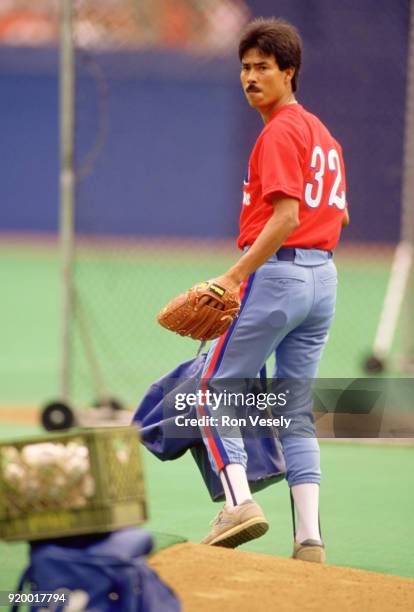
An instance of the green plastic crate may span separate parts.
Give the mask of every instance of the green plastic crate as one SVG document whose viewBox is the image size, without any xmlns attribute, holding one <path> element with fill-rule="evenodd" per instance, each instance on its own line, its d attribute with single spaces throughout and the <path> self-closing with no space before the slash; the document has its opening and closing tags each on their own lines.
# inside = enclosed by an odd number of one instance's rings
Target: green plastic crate
<svg viewBox="0 0 414 612">
<path fill-rule="evenodd" d="M 133 427 L 110 427 L 106 428 L 75 430 L 65 433 L 8 442 L 0 444 L 0 538 L 7 540 L 35 540 L 111 531 L 143 523 L 147 518 L 143 472 L 138 431 Z M 50 467 L 50 456 L 57 453 L 60 459 L 59 468 L 54 464 Z M 39 467 L 33 467 L 33 461 L 39 461 L 39 456 L 44 463 L 40 477 Z M 40 447 L 36 445 L 52 443 L 54 447 Z"/>
</svg>

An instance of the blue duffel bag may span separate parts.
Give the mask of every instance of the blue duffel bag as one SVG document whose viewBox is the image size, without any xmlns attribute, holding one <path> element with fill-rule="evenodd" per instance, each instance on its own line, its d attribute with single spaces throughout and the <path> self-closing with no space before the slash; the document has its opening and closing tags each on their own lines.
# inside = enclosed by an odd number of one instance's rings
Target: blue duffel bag
<svg viewBox="0 0 414 612">
<path fill-rule="evenodd" d="M 67 538 L 53 542 L 31 543 L 30 563 L 21 578 L 16 592 L 26 589 L 27 601 L 36 600 L 29 605 L 32 612 L 75 610 L 79 612 L 178 612 L 182 609 L 176 596 L 146 564 L 145 557 L 151 550 L 153 545 L 151 536 L 146 530 L 130 528 L 103 535 Z M 55 595 L 49 600 L 43 597 L 47 594 Z M 19 606 L 15 605 L 11 610 L 15 612 Z"/>
<path fill-rule="evenodd" d="M 162 461 L 177 459 L 190 449 L 213 501 L 223 501 L 224 492 L 219 478 L 212 469 L 198 426 L 186 427 L 184 436 L 181 428 L 176 423 L 177 412 L 175 401 L 178 393 L 183 394 L 195 393 L 199 386 L 207 354 L 203 353 L 195 358 L 183 363 L 152 384 L 146 392 L 135 413 L 133 420 L 139 427 L 142 441 L 146 448 Z M 266 435 L 262 428 L 258 431 L 253 427 L 242 432 L 245 449 L 248 456 L 247 475 L 252 492 L 257 491 L 283 479 L 286 471 L 282 448 L 274 428 L 268 427 Z M 196 417 L 196 406 L 187 406 L 179 414 L 189 418 Z M 263 392 L 262 380 L 257 379 L 256 392 Z M 266 378 L 264 370 L 261 378 Z"/>
</svg>

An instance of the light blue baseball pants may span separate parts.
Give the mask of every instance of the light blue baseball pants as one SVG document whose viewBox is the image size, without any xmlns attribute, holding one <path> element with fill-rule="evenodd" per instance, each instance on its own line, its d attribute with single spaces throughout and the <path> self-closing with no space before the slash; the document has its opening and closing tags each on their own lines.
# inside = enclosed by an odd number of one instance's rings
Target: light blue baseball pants
<svg viewBox="0 0 414 612">
<path fill-rule="evenodd" d="M 275 254 L 253 274 L 248 278 L 242 289 L 242 304 L 239 316 L 225 335 L 211 343 L 203 375 L 214 383 L 214 379 L 254 379 L 270 355 L 275 352 L 275 369 L 272 378 L 297 379 L 314 379 L 333 318 L 335 309 L 337 281 L 336 267 L 327 252 L 313 249 L 295 249 L 294 261 L 280 261 Z M 299 417 L 310 435 L 280 435 L 287 468 L 286 476 L 289 486 L 307 483 L 320 483 L 320 452 L 314 429 L 311 399 L 301 406 Z M 239 463 L 246 467 L 247 457 L 241 437 L 237 436 L 226 437 L 218 427 L 201 428 L 212 467 L 217 473 L 228 463 Z M 284 416 L 289 417 L 289 402 Z"/>
</svg>

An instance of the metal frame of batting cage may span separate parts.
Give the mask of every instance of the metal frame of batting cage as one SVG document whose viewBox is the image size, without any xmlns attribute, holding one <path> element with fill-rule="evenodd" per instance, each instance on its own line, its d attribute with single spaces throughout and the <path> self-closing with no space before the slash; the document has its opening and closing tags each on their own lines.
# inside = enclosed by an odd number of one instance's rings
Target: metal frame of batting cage
<svg viewBox="0 0 414 612">
<path fill-rule="evenodd" d="M 75 60 L 73 26 L 73 7 L 72 0 L 61 0 L 60 29 L 59 104 L 60 138 L 60 223 L 59 227 L 61 258 L 61 297 L 62 301 L 60 375 L 60 393 L 62 401 L 69 402 L 69 368 L 70 346 L 70 324 L 72 316 L 73 302 L 73 270 L 74 236 L 75 179 L 74 156 L 75 95 Z"/>
<path fill-rule="evenodd" d="M 60 337 L 59 390 L 59 399 L 48 403 L 42 408 L 41 421 L 46 430 L 56 430 L 67 429 L 75 425 L 83 425 L 105 424 L 105 420 L 119 421 L 110 424 L 129 424 L 130 416 L 126 420 L 121 413 L 122 403 L 107 396 L 102 377 L 85 326 L 81 320 L 82 334 L 97 393 L 96 408 L 106 408 L 98 415 L 96 411 L 92 411 L 83 418 L 71 405 L 70 381 L 71 355 L 71 332 L 77 304 L 74 277 L 75 215 L 75 192 L 77 179 L 74 156 L 75 142 L 75 52 L 73 0 L 61 0 L 59 17 L 60 23 L 59 45 L 60 49 L 59 74 L 59 122 L 60 144 L 60 170 L 59 185 L 60 189 L 59 224 L 59 234 L 61 269 L 61 314 Z"/>
<path fill-rule="evenodd" d="M 41 422 L 45 429 L 49 431 L 67 429 L 78 423 L 70 404 L 70 335 L 74 303 L 73 263 L 74 259 L 75 201 L 74 133 L 75 121 L 75 57 L 73 23 L 73 0 L 61 0 L 59 15 L 59 49 L 60 53 L 59 70 L 59 125 L 60 147 L 59 204 L 59 238 L 61 269 L 60 274 L 61 303 L 59 377 L 59 399 L 47 403 L 41 410 Z"/>
<path fill-rule="evenodd" d="M 398 323 L 401 319 L 401 351 L 400 368 L 403 373 L 414 375 L 414 0 L 410 2 L 410 20 L 407 75 L 403 171 L 400 241 L 395 252 L 387 289 L 378 325 L 371 355 L 366 359 L 365 366 L 366 371 L 370 373 L 381 373 L 386 369 L 387 361 L 392 345 Z"/>
</svg>

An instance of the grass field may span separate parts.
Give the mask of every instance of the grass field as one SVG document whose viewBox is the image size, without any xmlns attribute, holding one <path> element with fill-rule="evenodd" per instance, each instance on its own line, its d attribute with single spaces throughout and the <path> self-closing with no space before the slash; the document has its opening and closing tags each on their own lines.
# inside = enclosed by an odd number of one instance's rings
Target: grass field
<svg viewBox="0 0 414 612">
<path fill-rule="evenodd" d="M 226 248 L 210 246 L 178 248 L 174 245 L 146 245 L 131 249 L 115 248 L 111 251 L 86 247 L 76 270 L 77 306 L 72 338 L 72 390 L 80 403 L 89 403 L 96 393 L 91 381 L 90 363 L 86 357 L 87 349 L 93 353 L 109 391 L 134 406 L 150 383 L 178 363 L 193 356 L 197 348 L 196 343 L 170 334 L 156 325 L 154 315 L 170 297 L 199 280 L 219 274 L 236 257 Z M 322 526 L 330 563 L 407 576 L 414 576 L 414 529 L 411 512 L 414 505 L 414 447 L 385 446 L 322 442 L 323 486 L 321 492 Z M 55 244 L 9 243 L 0 244 L 0 273 L 3 283 L 0 304 L 2 351 L 0 355 L 0 406 L 15 407 L 16 415 L 21 405 L 39 405 L 59 394 L 60 289 L 58 256 Z M 360 364 L 372 345 L 388 277 L 390 259 L 380 252 L 376 255 L 343 251 L 336 259 L 339 275 L 337 315 L 319 371 L 322 377 L 356 377 L 364 375 Z M 210 501 L 190 455 L 172 463 L 162 463 L 145 452 L 146 477 L 150 506 L 149 528 L 157 532 L 182 535 L 196 542 L 202 538 L 217 508 Z M 287 485 L 281 482 L 257 495 L 271 522 L 271 530 L 261 539 L 243 548 L 270 555 L 289 556 L 292 536 Z M 0 543 L 0 589 L 12 589 L 26 561 L 26 545 Z M 34 433 L 34 426 L 17 424 L 11 420 L 0 424 L 0 439 Z M 396 366 L 397 338 L 389 374 L 399 374 Z"/>
<path fill-rule="evenodd" d="M 185 248 L 151 243 L 132 248 L 84 248 L 76 266 L 76 315 L 72 329 L 71 384 L 74 398 L 80 403 L 91 403 L 98 393 L 91 368 L 91 352 L 103 379 L 105 390 L 133 406 L 150 383 L 179 363 L 194 356 L 198 346 L 194 341 L 172 335 L 155 324 L 155 314 L 169 298 L 197 281 L 221 273 L 237 255 L 228 248 L 202 245 L 199 249 L 189 246 Z M 8 348 L 0 355 L 0 402 L 27 403 L 41 403 L 58 395 L 60 320 L 60 288 L 57 246 L 9 243 L 0 247 L 0 273 L 3 284 L 3 298 L 0 302 L 0 315 L 2 323 L 2 345 Z M 390 260 L 382 251 L 349 253 L 345 250 L 336 259 L 339 275 L 337 314 L 320 367 L 320 377 L 355 377 L 363 375 L 361 364 L 372 345 L 388 278 Z M 395 358 L 388 374 L 397 374 Z"/>
<path fill-rule="evenodd" d="M 414 529 L 411 510 L 414 506 L 414 451 L 412 447 L 380 446 L 324 442 L 321 445 L 323 473 L 323 485 L 321 489 L 321 508 L 323 536 L 326 542 L 329 563 L 414 578 Z M 162 463 L 145 451 L 145 467 L 150 516 L 150 520 L 146 527 L 156 532 L 181 535 L 196 543 L 204 536 L 210 521 L 218 510 L 218 505 L 211 502 L 194 462 L 189 454 L 174 462 Z M 242 547 L 243 550 L 286 557 L 291 554 L 292 534 L 289 499 L 287 486 L 283 481 L 256 495 L 270 522 L 271 528 L 265 536 Z M 0 590 L 12 590 L 27 560 L 27 545 L 23 543 L 0 543 Z M 34 428 L 1 424 L 1 440 L 34 432 Z"/>
</svg>

